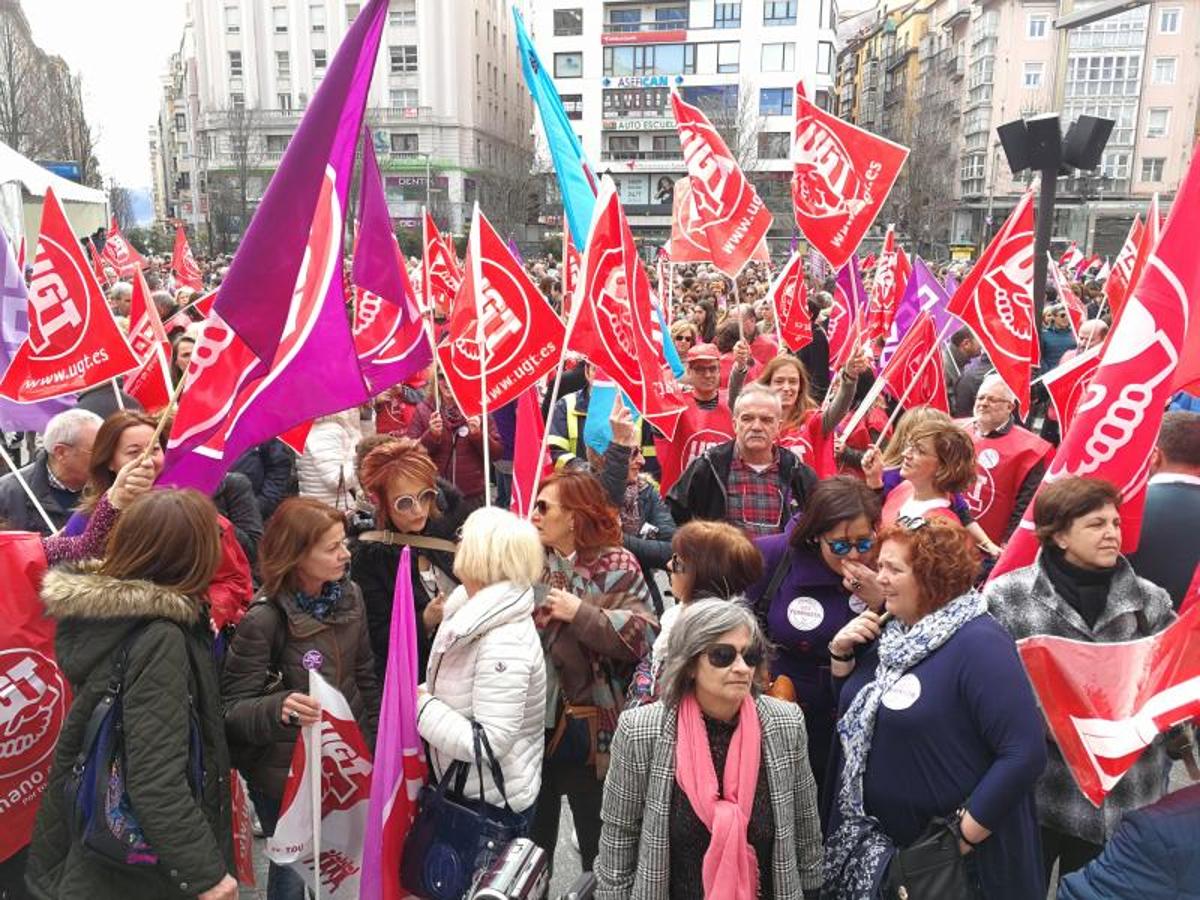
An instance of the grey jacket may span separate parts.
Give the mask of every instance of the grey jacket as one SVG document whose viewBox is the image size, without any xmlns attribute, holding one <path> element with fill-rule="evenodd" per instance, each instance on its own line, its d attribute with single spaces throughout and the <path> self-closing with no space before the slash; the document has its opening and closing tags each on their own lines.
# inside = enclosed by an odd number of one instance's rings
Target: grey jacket
<svg viewBox="0 0 1200 900">
<path fill-rule="evenodd" d="M 621 713 L 612 746 L 611 762 L 604 788 L 600 847 L 594 870 L 598 881 L 595 900 L 668 900 L 670 881 L 669 821 L 677 739 L 677 712 L 658 702 Z M 760 765 L 766 766 L 776 831 L 772 865 L 776 898 L 798 898 L 821 885 L 822 840 L 817 807 L 817 788 L 808 762 L 806 732 L 800 706 L 761 696 L 756 702 L 762 730 L 763 751 Z"/>
<path fill-rule="evenodd" d="M 27 531 L 44 534 L 51 533 L 14 474 L 10 473 L 0 478 L 0 527 L 10 530 Z M 18 470 L 59 530 L 63 527 L 72 514 L 72 509 L 62 507 L 52 494 L 47 470 L 48 460 L 46 450 L 39 450 L 32 462 Z"/>
<path fill-rule="evenodd" d="M 984 591 L 991 615 L 1004 625 L 1016 641 L 1036 635 L 1056 636 L 1092 643 L 1108 643 L 1142 638 L 1163 630 L 1174 618 L 1170 597 L 1165 590 L 1138 576 L 1122 556 L 1112 580 L 1107 603 L 1094 628 L 1088 628 L 1082 617 L 1057 593 L 1042 566 L 1040 557 L 1033 565 L 1007 573 L 988 583 Z M 1097 844 L 1104 844 L 1115 830 L 1123 813 L 1157 801 L 1163 794 L 1163 776 L 1167 763 L 1164 738 L 1160 736 L 1153 742 L 1097 808 L 1080 792 L 1055 742 L 1048 740 L 1048 762 L 1035 791 L 1040 824 L 1052 829 Z"/>
</svg>

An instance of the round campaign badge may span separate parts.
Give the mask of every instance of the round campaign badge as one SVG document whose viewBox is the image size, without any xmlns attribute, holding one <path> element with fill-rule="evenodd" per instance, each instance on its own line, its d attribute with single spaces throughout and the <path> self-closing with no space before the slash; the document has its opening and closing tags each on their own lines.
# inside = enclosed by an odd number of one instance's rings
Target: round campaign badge
<svg viewBox="0 0 1200 900">
<path fill-rule="evenodd" d="M 302 664 L 305 669 L 311 671 L 317 671 L 321 668 L 323 661 L 323 654 L 319 651 L 315 649 L 311 649 L 304 654 L 302 658 Z"/>
<path fill-rule="evenodd" d="M 882 701 L 884 706 L 894 711 L 900 711 L 908 709 L 919 699 L 921 692 L 921 683 L 915 674 L 909 673 L 900 678 L 884 695 Z"/>
<path fill-rule="evenodd" d="M 824 608 L 817 600 L 811 597 L 795 597 L 789 605 L 787 612 L 789 623 L 798 631 L 811 631 L 816 629 L 824 619 Z"/>
</svg>

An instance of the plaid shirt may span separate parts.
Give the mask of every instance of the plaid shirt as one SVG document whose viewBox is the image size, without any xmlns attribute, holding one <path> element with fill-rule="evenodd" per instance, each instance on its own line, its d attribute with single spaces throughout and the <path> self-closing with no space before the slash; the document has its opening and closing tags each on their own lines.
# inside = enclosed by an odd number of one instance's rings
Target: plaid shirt
<svg viewBox="0 0 1200 900">
<path fill-rule="evenodd" d="M 736 449 L 731 463 L 727 485 L 727 521 L 742 529 L 750 536 L 777 534 L 781 531 L 780 522 L 783 510 L 783 496 L 780 484 L 779 450 L 775 447 L 771 463 L 760 473 L 744 461 Z"/>
<path fill-rule="evenodd" d="M 1166 591 L 1137 576 L 1123 557 L 1114 573 L 1106 605 L 1094 628 L 1089 628 L 1079 614 L 1056 591 L 1038 559 L 1033 565 L 1009 572 L 988 583 L 983 593 L 991 614 L 1018 640 L 1037 635 L 1052 635 L 1085 642 L 1104 643 L 1133 640 L 1159 632 L 1174 620 L 1170 598 Z M 1094 807 L 1078 788 L 1055 742 L 1049 741 L 1047 766 L 1037 785 L 1036 799 L 1040 824 L 1095 844 L 1105 843 L 1114 831 L 1123 813 L 1157 801 L 1163 795 L 1163 774 L 1167 765 L 1164 737 L 1157 737 L 1098 807 Z"/>
</svg>

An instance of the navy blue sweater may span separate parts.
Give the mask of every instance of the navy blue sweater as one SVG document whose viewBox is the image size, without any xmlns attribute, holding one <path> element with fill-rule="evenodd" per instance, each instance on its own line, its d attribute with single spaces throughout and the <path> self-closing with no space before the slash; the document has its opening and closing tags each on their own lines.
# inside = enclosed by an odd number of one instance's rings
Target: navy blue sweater
<svg viewBox="0 0 1200 900">
<path fill-rule="evenodd" d="M 933 817 L 951 815 L 963 804 L 977 821 L 993 833 L 976 849 L 974 861 L 987 899 L 1010 900 L 1044 898 L 1045 890 L 1033 788 L 1045 764 L 1045 737 L 1041 717 L 1011 637 L 995 620 L 986 614 L 967 623 L 941 647 L 905 674 L 886 696 L 880 706 L 864 780 L 865 807 L 900 848 L 917 839 Z M 874 644 L 861 654 L 852 675 L 840 683 L 839 716 L 844 713 L 860 690 L 873 679 L 879 658 Z"/>
</svg>

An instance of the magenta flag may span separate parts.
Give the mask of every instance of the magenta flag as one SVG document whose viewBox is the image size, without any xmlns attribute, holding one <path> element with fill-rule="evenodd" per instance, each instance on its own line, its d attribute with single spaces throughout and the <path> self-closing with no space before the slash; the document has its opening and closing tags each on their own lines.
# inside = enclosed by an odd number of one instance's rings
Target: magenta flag
<svg viewBox="0 0 1200 900">
<path fill-rule="evenodd" d="M 417 626 L 412 587 L 410 548 L 404 547 L 397 571 L 390 630 L 387 667 L 383 686 L 360 885 L 360 900 L 400 900 L 408 894 L 400 884 L 401 858 L 405 836 L 416 812 L 416 796 L 426 780 L 427 772 L 422 743 L 417 728 Z"/>
<path fill-rule="evenodd" d="M 947 327 L 955 331 L 962 325 L 946 308 L 949 296 L 936 277 L 920 257 L 915 257 L 913 271 L 897 309 L 890 333 L 886 341 L 880 358 L 881 364 L 885 366 L 922 311 L 929 311 L 937 333 L 941 335 Z"/>
<path fill-rule="evenodd" d="M 352 279 L 355 289 L 354 337 L 360 368 L 371 395 L 376 395 L 405 380 L 431 363 L 432 353 L 393 232 L 381 175 L 370 135 L 364 131 L 360 202 L 360 225 L 353 263 Z"/>
<path fill-rule="evenodd" d="M 370 0 L 347 32 L 282 159 L 243 238 L 216 300 L 216 312 L 262 361 L 270 365 L 287 330 L 295 286 L 303 280 L 304 253 L 315 211 L 327 180 L 332 178 L 338 210 L 346 209 L 354 160 L 371 78 L 388 9 L 388 0 Z M 330 289 L 342 288 L 340 266 Z"/>
</svg>

